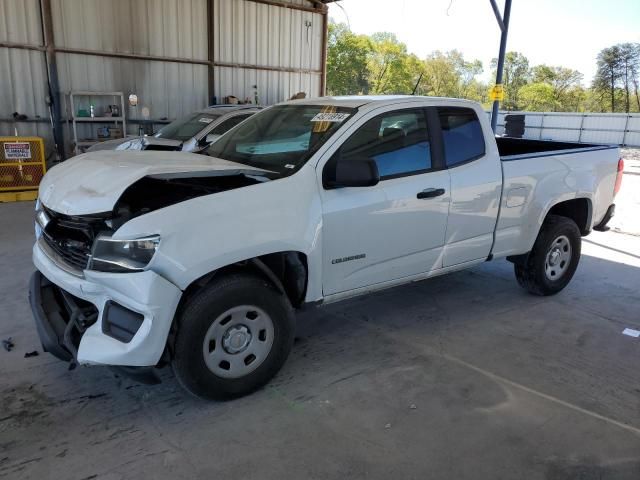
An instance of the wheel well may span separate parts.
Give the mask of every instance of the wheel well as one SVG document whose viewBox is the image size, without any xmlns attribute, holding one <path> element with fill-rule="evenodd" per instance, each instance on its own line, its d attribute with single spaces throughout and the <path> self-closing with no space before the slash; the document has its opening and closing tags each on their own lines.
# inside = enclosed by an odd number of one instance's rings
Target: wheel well
<svg viewBox="0 0 640 480">
<path fill-rule="evenodd" d="M 583 236 L 589 233 L 590 229 L 592 210 L 591 201 L 586 198 L 578 198 L 558 203 L 551 208 L 547 214 L 547 215 L 554 215 L 563 216 L 571 219 L 575 222 Z"/>
<path fill-rule="evenodd" d="M 560 202 L 552 207 L 547 214 L 547 216 L 552 215 L 562 216 L 571 219 L 575 222 L 583 236 L 590 233 L 590 229 L 592 210 L 591 201 L 586 198 L 579 198 Z M 505 259 L 517 265 L 524 265 L 528 258 L 529 252 L 522 254 L 509 256 Z"/>
<path fill-rule="evenodd" d="M 307 258 L 304 253 L 295 251 L 283 251 L 269 254 L 234 263 L 209 273 L 195 280 L 184 290 L 175 314 L 165 349 L 158 366 L 167 364 L 173 356 L 173 347 L 178 326 L 178 320 L 184 307 L 192 297 L 214 279 L 227 274 L 239 272 L 250 272 L 263 278 L 279 291 L 287 296 L 292 306 L 297 307 L 301 306 L 304 301 L 308 280 L 308 267 Z"/>
<path fill-rule="evenodd" d="M 237 272 L 251 272 L 265 279 L 281 293 L 286 294 L 292 306 L 297 307 L 303 303 L 306 291 L 308 278 L 308 267 L 306 254 L 295 251 L 283 251 L 269 254 L 234 263 L 209 273 L 192 282 L 184 291 L 180 303 L 184 304 L 187 299 L 214 279 L 227 274 Z"/>
</svg>

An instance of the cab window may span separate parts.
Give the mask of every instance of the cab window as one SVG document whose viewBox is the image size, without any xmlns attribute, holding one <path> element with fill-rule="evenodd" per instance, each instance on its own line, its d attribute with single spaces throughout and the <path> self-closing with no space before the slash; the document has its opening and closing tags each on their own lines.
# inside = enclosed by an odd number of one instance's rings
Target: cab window
<svg viewBox="0 0 640 480">
<path fill-rule="evenodd" d="M 216 135 L 221 135 L 225 133 L 229 130 L 248 118 L 253 114 L 238 115 L 228 119 L 224 121 L 220 124 L 215 127 L 210 133 Z"/>
<path fill-rule="evenodd" d="M 484 137 L 481 125 L 474 110 L 469 108 L 457 107 L 437 107 L 441 127 L 446 165 L 452 167 L 478 158 L 484 155 L 485 151 L 485 146 Z"/>
<path fill-rule="evenodd" d="M 368 121 L 353 134 L 339 149 L 337 161 L 347 161 L 357 158 L 367 157 L 372 159 L 376 162 L 381 180 L 428 171 L 432 167 L 430 145 L 426 117 L 422 109 L 391 112 L 380 115 Z"/>
</svg>

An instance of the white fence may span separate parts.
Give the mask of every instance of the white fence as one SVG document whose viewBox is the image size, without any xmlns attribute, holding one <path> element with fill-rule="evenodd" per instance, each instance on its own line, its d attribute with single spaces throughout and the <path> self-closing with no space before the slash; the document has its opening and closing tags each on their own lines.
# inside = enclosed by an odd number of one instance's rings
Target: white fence
<svg viewBox="0 0 640 480">
<path fill-rule="evenodd" d="M 628 146 L 640 146 L 640 113 L 634 113 L 630 114 L 622 113 L 609 114 L 605 113 L 566 113 L 544 112 L 506 112 L 500 111 L 498 119 L 498 134 L 504 134 L 504 116 L 508 114 L 525 114 L 525 138 L 576 142 L 591 143 L 616 144 Z"/>
</svg>

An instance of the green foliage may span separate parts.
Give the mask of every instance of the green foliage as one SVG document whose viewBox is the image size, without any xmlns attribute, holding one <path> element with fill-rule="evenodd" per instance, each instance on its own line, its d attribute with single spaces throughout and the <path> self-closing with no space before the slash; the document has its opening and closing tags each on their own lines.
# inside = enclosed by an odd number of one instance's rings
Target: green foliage
<svg viewBox="0 0 640 480">
<path fill-rule="evenodd" d="M 461 89 L 461 79 L 450 53 L 444 53 L 437 51 L 428 56 L 422 66 L 424 73 L 420 86 L 420 93 L 432 96 L 449 97 L 457 96 Z"/>
<path fill-rule="evenodd" d="M 327 92 L 331 95 L 356 94 L 411 94 L 416 88 L 416 94 L 425 95 L 471 98 L 479 101 L 486 100 L 486 86 L 476 79 L 483 71 L 482 64 L 479 60 L 467 61 L 460 52 L 454 50 L 450 52 L 435 52 L 423 60 L 412 54 L 408 53 L 406 45 L 398 40 L 394 34 L 386 32 L 376 33 L 370 36 L 353 34 L 345 24 L 330 23 L 329 28 L 327 64 Z"/>
<path fill-rule="evenodd" d="M 368 63 L 373 50 L 371 40 L 366 36 L 353 34 L 345 24 L 338 24 L 330 23 L 328 35 L 327 70 L 327 89 L 329 94 L 334 95 L 357 94 L 366 94 L 369 90 L 369 76 Z"/>
<path fill-rule="evenodd" d="M 554 66 L 550 66 L 542 64 L 532 68 L 531 72 L 533 85 L 540 84 L 551 86 L 552 99 L 553 103 L 552 111 L 580 111 L 585 97 L 584 90 L 581 86 L 581 82 L 583 75 L 578 71 L 563 67 Z M 529 90 L 527 100 L 523 99 L 525 103 L 535 100 L 530 97 L 532 90 Z M 528 106 L 527 109 L 532 110 Z"/>
<path fill-rule="evenodd" d="M 372 34 L 370 38 L 372 45 L 372 53 L 369 59 L 370 85 L 372 94 L 394 94 L 411 93 L 413 86 L 414 66 L 411 61 L 413 56 L 407 53 L 406 45 L 398 41 L 394 34 L 386 32 Z"/>
<path fill-rule="evenodd" d="M 483 65 L 479 60 L 467 60 L 457 49 L 446 52 L 434 51 L 423 60 L 408 52 L 406 46 L 393 33 L 383 32 L 368 36 L 355 34 L 344 24 L 329 23 L 327 67 L 327 92 L 332 95 L 361 94 L 411 94 L 414 90 L 417 95 L 441 96 L 472 99 L 489 108 L 488 91 L 490 86 L 482 81 Z M 503 73 L 505 99 L 501 107 L 507 110 L 554 111 L 640 111 L 640 44 L 625 43 L 602 49 L 597 58 L 598 71 L 591 87 L 586 90 L 581 84 L 584 76 L 578 71 L 560 66 L 538 65 L 531 67 L 528 59 L 520 52 L 506 52 Z M 494 79 L 497 66 L 495 58 L 491 64 Z"/>
<path fill-rule="evenodd" d="M 597 71 L 592 85 L 592 89 L 596 97 L 600 99 L 598 103 L 599 111 L 609 111 L 614 112 L 619 110 L 630 111 L 640 111 L 640 98 L 638 94 L 640 78 L 640 44 L 624 43 L 605 48 L 598 53 L 597 60 Z"/>
<path fill-rule="evenodd" d="M 522 54 L 518 52 L 506 52 L 503 71 L 503 82 L 505 95 L 505 99 L 502 106 L 507 110 L 517 110 L 521 109 L 519 95 L 520 89 L 530 81 L 530 77 L 529 60 Z M 494 79 L 497 66 L 497 59 L 494 58 L 491 63 Z"/>
<path fill-rule="evenodd" d="M 535 83 L 530 83 L 520 88 L 519 95 L 523 106 L 522 110 L 531 111 L 557 111 L 557 104 L 555 99 L 553 86 L 547 83 L 539 82 L 533 82 Z"/>
</svg>

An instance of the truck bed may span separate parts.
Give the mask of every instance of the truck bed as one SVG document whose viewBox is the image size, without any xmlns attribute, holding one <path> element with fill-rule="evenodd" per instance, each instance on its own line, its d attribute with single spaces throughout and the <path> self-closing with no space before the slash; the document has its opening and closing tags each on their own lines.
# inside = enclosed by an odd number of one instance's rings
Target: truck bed
<svg viewBox="0 0 640 480">
<path fill-rule="evenodd" d="M 619 152 L 617 146 L 544 141 L 503 137 L 497 137 L 496 140 L 500 156 L 503 176 L 503 188 L 501 208 L 497 224 L 493 251 L 496 256 L 515 255 L 531 250 L 541 223 L 553 204 L 576 199 L 587 203 L 589 225 L 584 230 L 589 230 L 600 222 L 613 202 L 614 185 L 616 180 Z"/>
<path fill-rule="evenodd" d="M 617 148 L 617 146 L 611 145 L 590 144 L 584 143 L 549 141 L 517 138 L 509 137 L 496 137 L 496 141 L 500 157 L 502 161 L 517 160 L 527 158 L 550 155 L 588 151 L 601 150 L 613 148 Z"/>
</svg>

